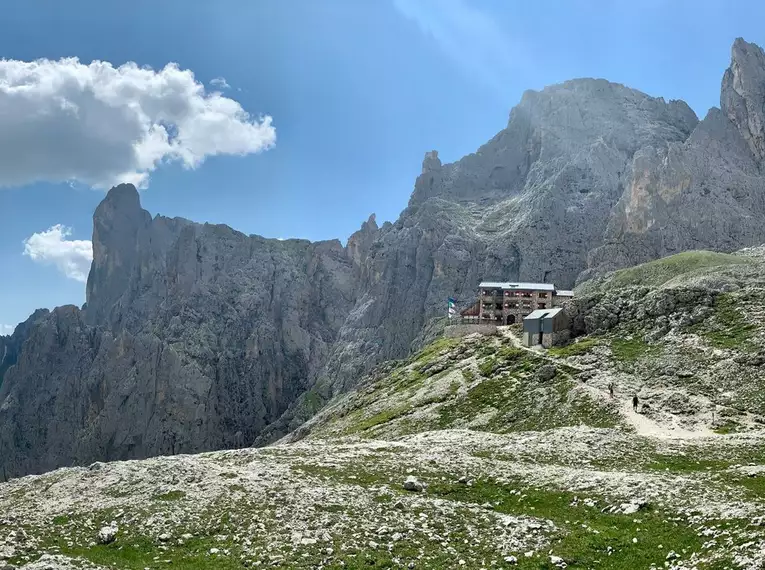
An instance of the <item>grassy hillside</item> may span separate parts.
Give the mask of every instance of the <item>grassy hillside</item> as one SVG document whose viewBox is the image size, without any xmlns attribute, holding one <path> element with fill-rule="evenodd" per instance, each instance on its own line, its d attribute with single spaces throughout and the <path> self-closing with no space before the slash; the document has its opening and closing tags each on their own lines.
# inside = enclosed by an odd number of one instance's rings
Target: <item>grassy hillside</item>
<svg viewBox="0 0 765 570">
<path fill-rule="evenodd" d="M 495 336 L 458 340 L 442 339 L 435 342 L 413 357 L 325 409 L 305 427 L 312 430 L 312 437 L 358 436 L 365 438 L 392 438 L 432 430 L 465 428 L 496 433 L 546 429 L 583 424 L 598 427 L 614 427 L 620 423 L 619 415 L 612 403 L 593 397 L 579 377 L 580 370 L 565 363 L 519 348 L 509 336 Z"/>
<path fill-rule="evenodd" d="M 752 260 L 744 256 L 706 251 L 688 251 L 629 268 L 619 270 L 603 278 L 590 281 L 583 284 L 576 290 L 580 294 L 586 294 L 597 290 L 621 288 L 635 286 L 658 287 L 678 277 L 684 277 L 689 278 L 710 270 L 717 270 L 728 267 L 752 264 Z"/>
</svg>

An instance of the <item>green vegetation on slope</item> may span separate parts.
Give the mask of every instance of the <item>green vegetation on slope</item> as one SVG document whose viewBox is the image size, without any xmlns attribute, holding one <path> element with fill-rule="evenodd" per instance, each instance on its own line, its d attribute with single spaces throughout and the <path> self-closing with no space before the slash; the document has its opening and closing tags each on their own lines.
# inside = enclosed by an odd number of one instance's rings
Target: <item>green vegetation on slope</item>
<svg viewBox="0 0 765 570">
<path fill-rule="evenodd" d="M 703 337 L 713 346 L 719 348 L 747 348 L 747 344 L 751 339 L 757 329 L 756 325 L 747 321 L 739 307 L 740 301 L 730 294 L 720 294 L 715 299 L 713 310 L 713 319 L 692 326 L 691 330 Z"/>
<path fill-rule="evenodd" d="M 515 516 L 527 516 L 550 520 L 555 526 L 550 551 L 565 560 L 568 566 L 574 568 L 591 568 L 596 567 L 622 570 L 663 566 L 668 552 L 672 550 L 686 558 L 702 549 L 702 540 L 688 519 L 651 506 L 629 515 L 608 512 L 604 508 L 611 503 L 596 492 L 576 493 L 531 486 L 521 481 L 498 481 L 482 477 L 468 484 L 457 482 L 451 474 L 435 471 L 420 474 L 427 487 L 427 496 L 445 500 L 458 504 L 482 505 L 489 510 Z M 294 468 L 308 476 L 335 481 L 367 488 L 375 488 L 406 477 L 402 471 L 381 470 L 379 465 L 358 464 L 342 468 L 313 465 L 299 465 Z M 518 557 L 516 567 L 523 569 L 555 569 L 547 556 L 537 554 L 530 557 Z M 725 525 L 745 527 L 749 521 L 733 520 Z M 407 493 L 396 486 L 389 490 L 401 496 Z M 710 564 L 699 563 L 696 568 L 718 568 Z M 584 497 L 590 500 L 590 505 L 583 503 Z"/>
<path fill-rule="evenodd" d="M 609 287 L 618 288 L 639 285 L 653 287 L 659 286 L 676 277 L 700 270 L 724 266 L 738 265 L 750 263 L 748 259 L 740 256 L 708 251 L 688 251 L 618 271 L 613 274 L 608 283 Z"/>
<path fill-rule="evenodd" d="M 161 501 L 175 501 L 183 499 L 185 497 L 185 493 L 183 491 L 176 490 L 170 491 L 163 494 L 157 495 L 153 498 L 156 500 Z"/>
<path fill-rule="evenodd" d="M 434 429 L 467 428 L 498 433 L 528 430 L 537 430 L 585 424 L 596 427 L 612 427 L 620 424 L 620 415 L 609 403 L 594 400 L 584 390 L 578 389 L 578 370 L 515 346 L 507 337 L 483 337 L 479 339 L 440 339 L 372 384 L 364 386 L 346 398 L 343 411 L 331 410 L 325 422 L 317 425 L 311 434 L 322 437 L 332 434 L 361 436 L 367 438 L 391 438 Z M 576 343 L 583 348 L 592 342 Z M 547 368 L 546 375 L 540 375 L 541 368 Z"/>
<path fill-rule="evenodd" d="M 637 335 L 625 338 L 623 337 L 614 337 L 611 341 L 611 349 L 614 359 L 620 362 L 633 362 L 644 356 L 655 354 L 659 351 L 660 347 L 647 344 L 643 338 Z"/>
<path fill-rule="evenodd" d="M 554 347 L 548 350 L 548 354 L 555 357 L 564 358 L 572 356 L 578 356 L 587 353 L 599 344 L 598 340 L 595 338 L 583 338 L 564 346 Z"/>
</svg>

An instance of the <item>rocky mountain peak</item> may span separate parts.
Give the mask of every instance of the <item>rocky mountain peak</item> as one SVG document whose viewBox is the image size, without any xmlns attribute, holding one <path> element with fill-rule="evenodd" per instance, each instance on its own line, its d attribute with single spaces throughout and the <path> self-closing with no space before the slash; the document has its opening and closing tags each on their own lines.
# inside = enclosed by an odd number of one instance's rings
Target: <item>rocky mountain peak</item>
<svg viewBox="0 0 765 570">
<path fill-rule="evenodd" d="M 722 80 L 721 97 L 721 108 L 730 121 L 734 123 L 758 160 L 765 158 L 765 52 L 755 44 L 747 42 L 741 38 L 737 38 L 732 46 L 730 67 L 726 71 Z"/>
<path fill-rule="evenodd" d="M 346 251 L 347 255 L 357 270 L 361 268 L 365 263 L 372 245 L 377 237 L 379 232 L 379 228 L 376 222 L 376 214 L 371 214 L 367 221 L 362 224 L 361 228 L 348 239 Z"/>
<path fill-rule="evenodd" d="M 438 156 L 438 151 L 434 150 L 426 152 L 422 165 L 422 173 L 424 174 L 433 170 L 441 169 L 442 163 Z"/>
<path fill-rule="evenodd" d="M 117 300 L 122 296 L 137 254 L 136 248 L 139 231 L 151 222 L 151 215 L 141 208 L 138 190 L 131 184 L 121 184 L 112 188 L 94 212 L 93 221 L 93 261 L 87 283 L 86 294 L 89 322 L 102 322 Z"/>
<path fill-rule="evenodd" d="M 125 205 L 131 205 L 135 208 L 140 208 L 140 196 L 135 186 L 130 183 L 122 183 L 113 187 L 109 190 L 103 203 L 121 203 Z"/>
</svg>

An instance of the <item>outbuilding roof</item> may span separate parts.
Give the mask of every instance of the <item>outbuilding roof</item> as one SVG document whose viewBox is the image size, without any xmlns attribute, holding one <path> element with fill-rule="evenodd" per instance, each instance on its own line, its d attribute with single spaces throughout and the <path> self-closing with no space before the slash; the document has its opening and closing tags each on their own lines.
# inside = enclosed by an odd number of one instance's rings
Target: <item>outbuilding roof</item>
<svg viewBox="0 0 765 570">
<path fill-rule="evenodd" d="M 557 290 L 556 292 L 556 296 L 567 297 L 572 297 L 575 295 L 574 294 L 573 290 Z"/>
<path fill-rule="evenodd" d="M 549 318 L 553 317 L 563 310 L 562 308 L 558 307 L 559 308 L 543 309 L 538 309 L 533 311 L 526 316 L 523 320 L 532 320 Z"/>
<path fill-rule="evenodd" d="M 551 291 L 555 290 L 554 284 L 546 283 L 516 282 L 487 282 L 489 281 L 479 283 L 479 288 L 510 290 L 528 290 Z"/>
</svg>

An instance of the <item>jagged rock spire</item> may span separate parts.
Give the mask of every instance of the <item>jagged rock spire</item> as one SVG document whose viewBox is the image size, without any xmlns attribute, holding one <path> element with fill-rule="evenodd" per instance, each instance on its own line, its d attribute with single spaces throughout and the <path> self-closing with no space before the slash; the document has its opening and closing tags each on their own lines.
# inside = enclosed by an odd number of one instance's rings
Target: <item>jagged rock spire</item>
<svg viewBox="0 0 765 570">
<path fill-rule="evenodd" d="M 422 169 L 423 174 L 428 172 L 434 170 L 441 168 L 442 163 L 438 156 L 438 151 L 434 150 L 426 152 L 423 160 Z"/>
<path fill-rule="evenodd" d="M 765 52 L 755 44 L 747 42 L 741 38 L 737 38 L 732 46 L 730 67 L 726 71 L 722 80 L 721 95 L 721 108 L 725 114 L 736 126 L 748 144 L 753 153 L 758 160 L 765 158 Z"/>
</svg>

